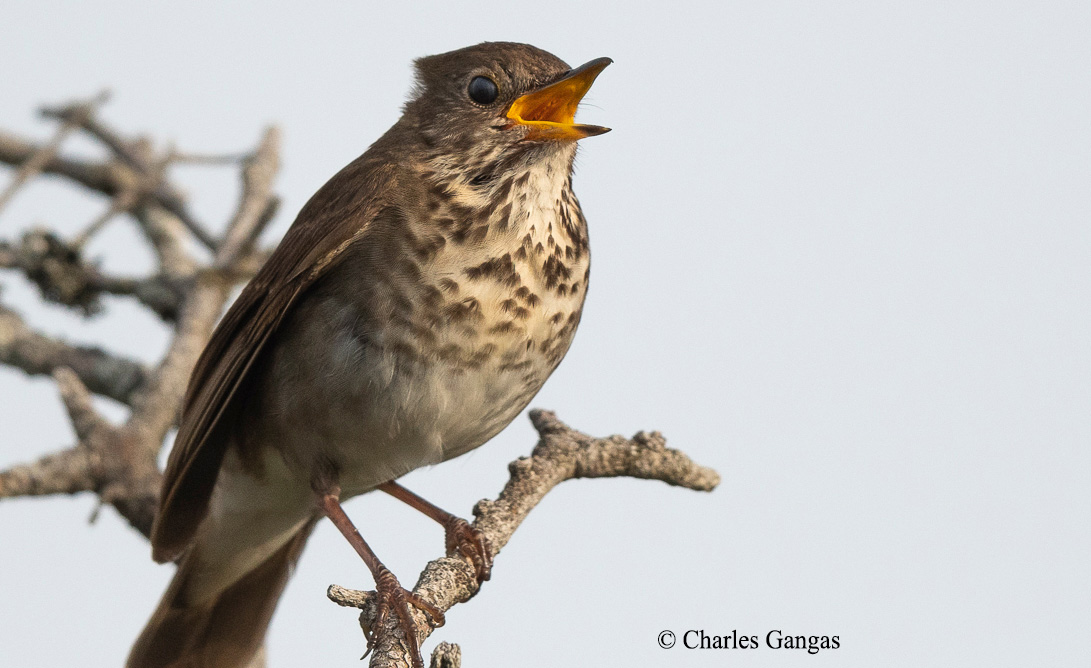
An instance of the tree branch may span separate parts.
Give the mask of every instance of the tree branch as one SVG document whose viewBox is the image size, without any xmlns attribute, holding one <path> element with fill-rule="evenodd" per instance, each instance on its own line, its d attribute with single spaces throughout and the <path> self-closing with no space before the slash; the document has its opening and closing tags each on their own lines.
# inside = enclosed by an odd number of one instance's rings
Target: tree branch
<svg viewBox="0 0 1091 668">
<path fill-rule="evenodd" d="M 45 109 L 44 114 L 85 130 L 112 152 L 117 160 L 104 163 L 82 162 L 56 156 L 57 146 L 48 150 L 0 132 L 0 162 L 19 164 L 33 156 L 41 172 L 52 173 L 115 198 L 112 207 L 133 214 L 159 259 L 159 271 L 148 278 L 123 278 L 106 275 L 81 259 L 80 246 L 100 225 L 101 218 L 73 242 L 66 242 L 49 231 L 29 231 L 19 245 L 0 241 L 0 266 L 21 271 L 41 288 L 43 297 L 87 314 L 98 312 L 100 294 L 131 295 L 176 327 L 161 363 L 152 371 L 94 348 L 74 347 L 31 330 L 15 312 L 0 306 L 0 362 L 34 374 L 53 373 L 78 440 L 76 447 L 0 473 L 0 496 L 35 495 L 93 491 L 147 537 L 150 531 L 161 477 L 155 462 L 168 432 L 176 422 L 192 367 L 203 349 L 233 287 L 255 273 L 267 254 L 250 250 L 254 240 L 275 210 L 272 182 L 278 168 L 279 132 L 271 127 L 243 168 L 243 190 L 236 213 L 226 226 L 222 248 L 187 213 L 177 187 L 165 176 L 174 151 L 157 158 L 147 140 L 126 138 L 78 108 Z M 116 427 L 98 416 L 91 401 L 91 391 L 129 403 L 132 409 L 125 423 Z M 183 227 L 216 252 L 213 263 L 200 263 L 188 246 Z"/>
<path fill-rule="evenodd" d="M 509 465 L 510 479 L 496 500 L 482 500 L 475 506 L 473 526 L 485 534 L 497 555 L 529 513 L 547 493 L 563 481 L 578 478 L 629 477 L 656 480 L 698 491 L 712 491 L 721 480 L 714 470 L 697 465 L 685 453 L 665 447 L 665 438 L 657 432 L 639 432 L 629 439 L 619 436 L 594 438 L 565 425 L 550 411 L 534 410 L 529 415 L 541 438 L 530 457 L 519 459 Z M 428 563 L 412 591 L 445 612 L 455 605 L 469 600 L 479 589 L 472 565 L 463 558 L 450 555 Z M 371 668 L 408 668 L 411 664 L 397 621 L 391 616 L 378 639 L 370 664 Z M 361 626 L 371 630 L 376 620 L 376 601 L 374 592 L 363 592 L 332 585 L 326 595 L 339 605 L 361 609 Z M 432 631 L 424 614 L 411 607 L 419 632 L 418 642 L 422 642 Z M 433 664 L 442 659 L 433 654 Z"/>
<path fill-rule="evenodd" d="M 273 179 L 279 167 L 280 131 L 272 126 L 266 130 L 253 156 L 245 161 L 242 175 L 243 187 L 238 206 L 218 251 L 215 264 L 218 268 L 226 269 L 236 262 L 251 246 L 275 213 L 278 201 L 272 190 Z"/>
<path fill-rule="evenodd" d="M 48 230 L 34 229 L 24 234 L 18 245 L 0 240 L 0 268 L 18 270 L 38 287 L 45 300 L 74 308 L 86 315 L 94 315 L 102 311 L 101 296 L 105 294 L 134 297 L 166 321 L 174 321 L 189 282 L 183 279 L 173 280 L 161 273 L 145 278 L 124 278 L 104 274 L 94 265 L 84 261 L 81 249 L 77 243 L 67 243 Z"/>
<path fill-rule="evenodd" d="M 42 171 L 55 155 L 64 139 L 69 135 L 94 113 L 96 109 L 109 99 L 109 91 L 103 91 L 89 101 L 71 105 L 69 114 L 48 143 L 36 148 L 19 161 L 20 165 L 9 185 L 0 195 L 0 211 L 5 206 L 19 189 L 27 182 Z"/>
<path fill-rule="evenodd" d="M 0 498 L 62 494 L 71 494 L 89 491 L 93 491 L 94 487 L 90 472 L 91 466 L 90 453 L 78 446 L 63 451 L 45 456 L 32 463 L 16 466 L 4 471 L 0 471 Z"/>
<path fill-rule="evenodd" d="M 148 371 L 145 366 L 133 360 L 117 356 L 96 347 L 70 345 L 30 329 L 16 312 L 0 304 L 0 363 L 20 369 L 30 375 L 52 375 L 58 368 L 65 367 L 73 371 L 83 384 L 95 393 L 129 405 L 132 401 L 136 390 L 147 381 Z"/>
</svg>

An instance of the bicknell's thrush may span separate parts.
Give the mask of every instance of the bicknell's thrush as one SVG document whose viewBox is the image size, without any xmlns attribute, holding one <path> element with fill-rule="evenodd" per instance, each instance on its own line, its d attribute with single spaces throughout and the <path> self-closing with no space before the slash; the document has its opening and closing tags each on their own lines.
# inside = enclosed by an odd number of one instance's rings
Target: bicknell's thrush
<svg viewBox="0 0 1091 668">
<path fill-rule="evenodd" d="M 169 458 L 151 538 L 156 561 L 178 560 L 178 572 L 129 656 L 128 668 L 237 668 L 248 665 L 260 648 L 278 598 L 313 526 L 321 515 L 330 517 L 365 561 L 375 578 L 381 616 L 394 612 L 404 630 L 414 664 L 422 666 L 410 604 L 442 623 L 440 611 L 405 590 L 372 552 L 340 508 L 340 500 L 379 488 L 444 524 L 449 550 L 469 558 L 480 580 L 487 579 L 491 562 L 490 546 L 471 526 L 399 486 L 393 481 L 416 468 L 450 459 L 485 443 L 523 410 L 567 352 L 580 317 L 588 280 L 589 255 L 585 220 L 571 186 L 576 140 L 608 131 L 573 121 L 577 105 L 609 60 L 602 57 L 573 70 L 552 54 L 522 43 L 486 43 L 416 61 L 417 86 L 399 121 L 361 156 L 339 172 L 307 202 L 279 246 L 220 322 L 192 373 L 174 446 Z"/>
</svg>

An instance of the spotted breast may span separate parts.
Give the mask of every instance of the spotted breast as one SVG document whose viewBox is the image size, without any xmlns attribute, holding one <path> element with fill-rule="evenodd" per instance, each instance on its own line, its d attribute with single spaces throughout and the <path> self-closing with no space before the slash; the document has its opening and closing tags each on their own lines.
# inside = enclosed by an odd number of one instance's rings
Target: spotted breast
<svg viewBox="0 0 1091 668">
<path fill-rule="evenodd" d="M 324 457 L 350 477 L 341 482 L 347 493 L 359 493 L 420 466 L 448 459 L 481 445 L 508 424 L 531 400 L 568 350 L 581 314 L 590 269 L 586 223 L 571 186 L 572 147 L 483 179 L 473 162 L 452 169 L 439 160 L 408 166 L 405 180 L 418 184 L 406 204 L 377 219 L 368 244 L 347 251 L 347 256 L 315 290 L 315 297 L 294 314 L 276 351 L 263 412 L 270 416 L 264 428 L 288 457 Z M 316 388 L 321 397 L 284 390 L 299 387 Z M 330 288 L 347 283 L 361 287 L 353 292 Z"/>
</svg>

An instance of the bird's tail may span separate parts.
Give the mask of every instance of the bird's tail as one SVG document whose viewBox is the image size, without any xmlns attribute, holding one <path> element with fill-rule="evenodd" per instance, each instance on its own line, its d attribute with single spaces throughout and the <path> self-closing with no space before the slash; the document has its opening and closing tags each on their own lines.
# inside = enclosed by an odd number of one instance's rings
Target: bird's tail
<svg viewBox="0 0 1091 668">
<path fill-rule="evenodd" d="M 199 542 L 179 562 L 177 572 L 153 615 L 134 645 L 125 668 L 247 668 L 262 651 L 264 637 L 276 605 L 316 521 L 307 522 L 282 545 L 256 566 L 222 586 L 211 596 L 196 597 L 193 592 L 207 587 L 208 580 L 217 576 L 207 572 L 211 565 L 202 558 Z"/>
</svg>

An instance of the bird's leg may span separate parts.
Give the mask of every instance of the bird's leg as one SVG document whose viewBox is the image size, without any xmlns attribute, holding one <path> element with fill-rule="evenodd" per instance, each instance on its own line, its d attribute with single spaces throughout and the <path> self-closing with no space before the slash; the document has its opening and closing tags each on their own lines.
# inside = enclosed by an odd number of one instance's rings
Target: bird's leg
<svg viewBox="0 0 1091 668">
<path fill-rule="evenodd" d="M 441 524 L 445 530 L 446 549 L 449 555 L 459 554 L 470 560 L 474 567 L 479 584 L 490 579 L 493 556 L 491 546 L 484 534 L 472 526 L 466 521 L 438 507 L 393 481 L 378 486 L 379 489 L 402 501 Z"/>
<path fill-rule="evenodd" d="M 423 668 L 416 626 L 409 611 L 409 605 L 416 607 L 430 617 L 434 627 L 444 625 L 444 615 L 439 609 L 402 587 L 396 577 L 382 564 L 342 509 L 339 500 L 339 488 L 331 491 L 318 492 L 318 501 L 320 509 L 336 526 L 364 561 L 374 577 L 377 595 L 377 614 L 374 629 L 381 633 L 387 616 L 392 608 L 404 634 L 414 668 Z M 375 646 L 374 634 L 368 634 L 368 653 Z"/>
</svg>

